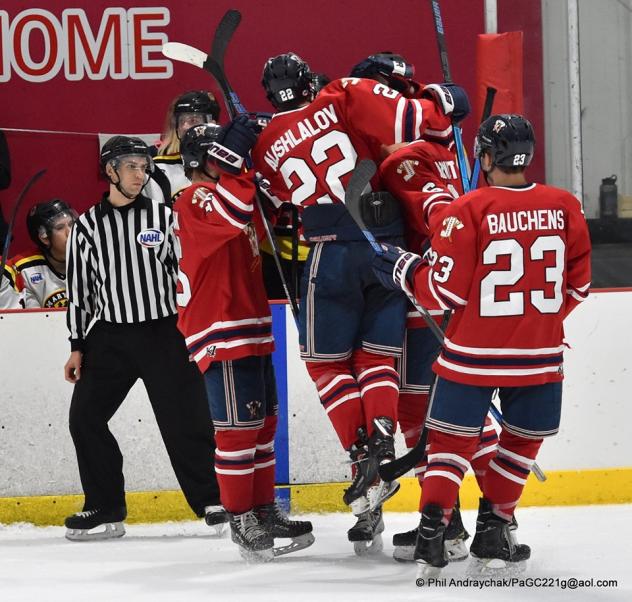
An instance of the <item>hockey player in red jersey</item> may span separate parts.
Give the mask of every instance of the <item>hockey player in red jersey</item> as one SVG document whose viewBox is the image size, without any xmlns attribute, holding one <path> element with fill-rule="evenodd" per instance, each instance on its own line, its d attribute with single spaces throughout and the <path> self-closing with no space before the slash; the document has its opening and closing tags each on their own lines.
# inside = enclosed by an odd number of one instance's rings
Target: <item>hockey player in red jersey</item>
<svg viewBox="0 0 632 602">
<path fill-rule="evenodd" d="M 424 307 L 454 310 L 441 354 L 433 366 L 438 378 L 428 421 L 430 446 L 422 496 L 422 512 L 415 554 L 423 572 L 435 572 L 447 564 L 442 542 L 463 475 L 477 448 L 478 436 L 494 390 L 498 387 L 503 417 L 499 446 L 484 477 L 476 533 L 469 552 L 485 565 L 491 561 L 513 563 L 530 558 L 530 548 L 514 541 L 512 517 L 543 438 L 557 433 L 560 418 L 564 344 L 563 319 L 587 296 L 590 283 L 590 237 L 579 201 L 566 191 L 527 182 L 524 171 L 532 159 L 535 141 L 531 124 L 520 115 L 494 115 L 481 124 L 476 141 L 476 154 L 490 186 L 461 197 L 449 206 L 432 238 L 433 262 L 428 266 L 418 255 L 383 245 L 386 253 L 374 259 L 375 272 L 386 287 L 407 289 Z"/>
<path fill-rule="evenodd" d="M 216 439 L 215 466 L 224 508 L 229 512 L 232 538 L 246 559 L 269 560 L 275 555 L 306 547 L 314 541 L 311 522 L 289 521 L 276 504 L 274 497 L 275 458 L 274 447 L 278 405 L 271 353 L 274 347 L 271 316 L 262 279 L 259 240 L 262 227 L 261 216 L 254 208 L 255 187 L 251 173 L 245 173 L 241 166 L 256 138 L 256 126 L 244 116 L 224 128 L 208 124 L 195 126 L 185 133 L 181 148 L 185 169 L 193 184 L 179 195 L 174 206 L 179 265 L 177 304 L 179 315 L 178 327 L 184 335 L 191 357 L 204 375 Z M 274 550 L 274 538 L 292 538 L 292 544 Z M 226 163 L 227 155 L 235 161 Z"/>
<path fill-rule="evenodd" d="M 370 269 L 371 257 L 361 233 L 344 207 L 345 187 L 357 162 L 364 157 L 380 161 L 384 146 L 415 139 L 430 128 L 440 136 L 448 137 L 451 131 L 450 112 L 431 99 L 407 99 L 395 90 L 374 81 L 356 78 L 336 80 L 322 88 L 314 100 L 311 87 L 311 75 L 308 65 L 293 52 L 269 59 L 264 67 L 263 82 L 268 98 L 278 111 L 259 139 L 252 153 L 256 167 L 269 182 L 272 192 L 281 200 L 291 202 L 302 212 L 304 236 L 312 244 L 302 280 L 299 337 L 301 356 L 318 391 L 321 402 L 342 444 L 356 467 L 355 478 L 343 497 L 359 520 L 348 534 L 357 550 L 383 528 L 380 505 L 399 487 L 396 483 L 381 483 L 377 477 L 377 466 L 394 458 L 393 434 L 396 421 L 398 379 L 393 359 L 400 354 L 405 322 L 405 297 L 381 291 Z M 381 197 L 379 213 L 369 223 L 377 238 L 394 242 L 403 234 L 394 201 Z M 368 208 L 375 199 L 365 198 Z"/>
</svg>

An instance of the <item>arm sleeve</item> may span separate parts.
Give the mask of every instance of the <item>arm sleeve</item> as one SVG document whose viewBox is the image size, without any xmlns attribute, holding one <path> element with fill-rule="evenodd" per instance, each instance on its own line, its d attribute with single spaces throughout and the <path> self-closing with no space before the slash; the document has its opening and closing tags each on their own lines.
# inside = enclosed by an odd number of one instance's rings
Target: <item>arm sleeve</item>
<svg viewBox="0 0 632 602">
<path fill-rule="evenodd" d="M 354 80 L 350 78 L 339 82 L 347 82 L 345 105 L 347 115 L 346 124 L 353 129 L 355 134 L 365 139 L 374 156 L 379 156 L 382 146 L 411 141 L 421 138 L 426 133 L 438 139 L 448 139 L 452 134 L 451 121 L 431 99 L 408 99 L 387 86 L 371 80 Z"/>
<path fill-rule="evenodd" d="M 429 236 L 442 212 L 454 199 L 444 182 L 432 168 L 432 162 L 427 158 L 409 153 L 398 151 L 386 159 L 380 166 L 380 178 L 386 187 L 400 202 L 408 223 L 418 233 L 425 236 Z"/>
<path fill-rule="evenodd" d="M 467 305 L 478 256 L 477 241 L 477 227 L 467 206 L 455 203 L 443 215 L 443 220 L 432 235 L 432 256 L 431 265 L 421 264 L 413 276 L 413 292 L 420 304 L 429 309 L 456 310 Z"/>
<path fill-rule="evenodd" d="M 565 307 L 565 317 L 578 305 L 588 297 L 591 280 L 591 244 L 587 224 L 578 201 L 573 198 L 571 202 L 578 205 L 572 207 L 568 214 L 567 237 L 567 261 L 566 265 L 567 275 L 566 302 Z"/>
<path fill-rule="evenodd" d="M 70 239 L 67 246 L 67 256 L 66 260 L 67 268 L 66 282 L 68 299 L 67 324 L 70 334 L 71 351 L 82 351 L 86 332 L 94 310 L 92 299 L 92 283 L 89 262 L 89 252 L 86 239 L 78 223 L 76 223 L 72 230 Z"/>
<path fill-rule="evenodd" d="M 236 236 L 253 220 L 255 187 L 251 177 L 246 175 L 234 176 L 224 172 L 215 187 L 215 192 L 203 187 L 195 191 L 192 200 L 193 207 L 189 210 L 189 215 L 193 218 L 188 220 L 186 225 L 187 235 L 193 239 L 202 256 L 207 257 L 213 253 L 227 241 Z M 179 203 L 184 201 L 180 198 Z"/>
</svg>

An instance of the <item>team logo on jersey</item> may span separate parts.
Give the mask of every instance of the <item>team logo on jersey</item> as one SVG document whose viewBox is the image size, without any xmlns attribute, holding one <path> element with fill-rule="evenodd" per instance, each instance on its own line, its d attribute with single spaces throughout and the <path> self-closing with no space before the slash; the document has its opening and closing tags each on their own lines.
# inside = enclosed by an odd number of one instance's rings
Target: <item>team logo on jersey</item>
<svg viewBox="0 0 632 602">
<path fill-rule="evenodd" d="M 196 205 L 197 204 L 207 213 L 212 212 L 213 210 L 212 203 L 214 199 L 214 194 L 205 188 L 198 188 L 194 193 L 192 199 L 192 204 Z"/>
<path fill-rule="evenodd" d="M 507 127 L 507 125 L 503 120 L 497 119 L 493 127 L 493 132 L 495 133 L 499 133 L 503 128 Z"/>
<path fill-rule="evenodd" d="M 206 355 L 209 357 L 215 357 L 217 349 L 216 345 L 211 345 L 206 348 Z"/>
<path fill-rule="evenodd" d="M 440 233 L 441 238 L 447 238 L 452 243 L 452 234 L 454 230 L 459 230 L 464 227 L 463 223 L 456 217 L 448 217 L 443 220 L 442 224 L 443 228 Z"/>
<path fill-rule="evenodd" d="M 68 301 L 65 290 L 61 290 L 55 292 L 47 297 L 43 304 L 43 308 L 62 308 L 68 306 Z"/>
<path fill-rule="evenodd" d="M 157 229 L 152 228 L 141 231 L 137 236 L 137 242 L 142 246 L 146 248 L 150 248 L 160 246 L 164 241 L 165 237 L 164 233 Z"/>
<path fill-rule="evenodd" d="M 415 160 L 403 160 L 400 164 L 397 169 L 397 173 L 403 176 L 403 180 L 407 182 L 415 175 L 415 166 L 419 165 L 419 161 Z"/>
<path fill-rule="evenodd" d="M 41 273 L 39 272 L 34 272 L 30 277 L 30 282 L 34 284 L 38 283 L 43 281 L 43 277 Z"/>
<path fill-rule="evenodd" d="M 260 417 L 260 413 L 262 405 L 259 400 L 254 400 L 247 403 L 246 406 L 249 412 L 251 420 Z"/>
</svg>

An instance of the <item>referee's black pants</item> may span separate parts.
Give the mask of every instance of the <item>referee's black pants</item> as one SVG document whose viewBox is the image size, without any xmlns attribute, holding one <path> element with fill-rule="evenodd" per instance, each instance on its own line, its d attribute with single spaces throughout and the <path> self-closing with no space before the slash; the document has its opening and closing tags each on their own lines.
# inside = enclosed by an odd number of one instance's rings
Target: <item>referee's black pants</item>
<svg viewBox="0 0 632 602">
<path fill-rule="evenodd" d="M 183 338 L 176 327 L 177 317 L 173 317 L 137 324 L 114 324 L 101 321 L 96 323 L 86 338 L 80 379 L 75 385 L 70 408 L 70 430 L 76 450 L 80 475 L 85 497 L 84 510 L 97 508 L 112 509 L 125 506 L 124 478 L 122 470 L 123 458 L 116 440 L 108 427 L 109 422 L 138 378 L 143 380 L 164 442 L 178 481 L 189 504 L 198 517 L 204 516 L 204 506 L 219 504 L 219 489 L 214 469 L 215 441 L 203 378 L 194 362 L 190 362 Z M 153 461 L 150 457 L 145 459 L 148 465 Z"/>
</svg>

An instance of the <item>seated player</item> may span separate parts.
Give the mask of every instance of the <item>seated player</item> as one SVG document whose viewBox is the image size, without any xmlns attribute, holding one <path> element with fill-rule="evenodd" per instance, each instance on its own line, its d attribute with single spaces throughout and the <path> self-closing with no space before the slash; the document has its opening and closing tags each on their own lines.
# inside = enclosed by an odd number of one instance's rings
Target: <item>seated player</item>
<svg viewBox="0 0 632 602">
<path fill-rule="evenodd" d="M 16 284 L 16 276 L 15 269 L 10 264 L 6 264 L 0 275 L 0 309 L 16 309 L 20 307 L 20 296 Z M 0 263 L 2 262 L 2 258 L 0 255 Z"/>
<path fill-rule="evenodd" d="M 27 216 L 27 228 L 30 238 L 37 247 L 37 251 L 14 257 L 12 262 L 18 273 L 18 286 L 21 296 L 20 303 L 25 308 L 47 308 L 66 307 L 68 303 L 66 292 L 66 247 L 69 235 L 77 215 L 68 203 L 59 198 L 33 205 Z"/>
<path fill-rule="evenodd" d="M 242 115 L 225 128 L 210 124 L 192 127 L 183 137 L 181 150 L 186 173 L 194 183 L 177 197 L 174 208 L 178 261 L 178 326 L 185 337 L 190 354 L 204 376 L 217 444 L 215 463 L 223 506 L 229 513 L 232 538 L 245 558 L 261 561 L 311 545 L 314 541 L 311 522 L 288 520 L 275 501 L 274 489 L 275 467 L 274 440 L 277 422 L 278 404 L 271 354 L 274 347 L 270 312 L 263 283 L 259 245 L 263 226 L 260 213 L 255 211 L 253 173 L 243 173 L 244 159 L 257 138 L 254 123 Z M 293 543 L 274 549 L 274 538 L 291 538 Z"/>
<path fill-rule="evenodd" d="M 181 139 L 185 132 L 194 125 L 217 122 L 220 114 L 220 106 L 212 93 L 204 90 L 187 91 L 173 100 L 167 112 L 158 155 L 154 157 L 154 164 L 158 169 L 153 171 L 152 176 L 145 189 L 144 195 L 169 203 L 177 193 L 190 185 L 190 181 L 185 175 L 180 150 Z"/>
</svg>

